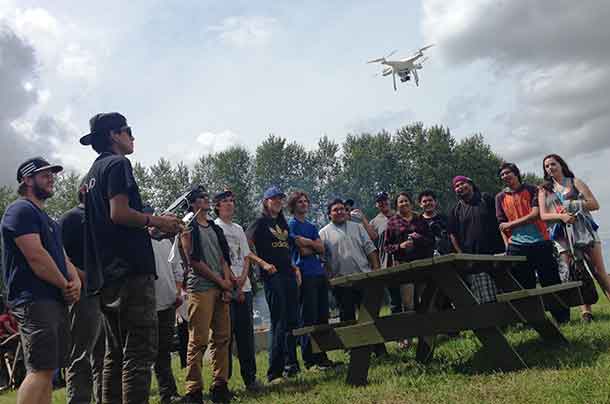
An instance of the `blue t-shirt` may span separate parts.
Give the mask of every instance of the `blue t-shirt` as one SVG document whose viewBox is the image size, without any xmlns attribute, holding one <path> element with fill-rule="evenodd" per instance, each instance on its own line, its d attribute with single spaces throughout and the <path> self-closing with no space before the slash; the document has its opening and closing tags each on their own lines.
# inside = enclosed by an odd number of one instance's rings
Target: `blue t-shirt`
<svg viewBox="0 0 610 404">
<path fill-rule="evenodd" d="M 291 243 L 291 256 L 294 264 L 299 267 L 303 276 L 315 276 L 324 275 L 325 273 L 318 255 L 301 256 L 298 247 L 293 243 Z M 291 218 L 288 223 L 289 227 L 289 234 L 292 239 L 297 236 L 301 236 L 313 240 L 317 240 L 320 238 L 317 228 L 311 223 L 309 221 L 301 222 L 295 218 Z"/>
<path fill-rule="evenodd" d="M 11 204 L 6 210 L 1 223 L 4 253 L 3 262 L 5 270 L 4 279 L 8 294 L 7 299 L 9 306 L 13 307 L 36 300 L 53 299 L 64 302 L 61 290 L 55 286 L 39 278 L 35 275 L 21 251 L 15 243 L 15 239 L 26 234 L 39 234 L 41 242 L 63 275 L 68 279 L 67 270 L 60 229 L 57 223 L 33 203 L 25 199 L 19 199 Z"/>
</svg>

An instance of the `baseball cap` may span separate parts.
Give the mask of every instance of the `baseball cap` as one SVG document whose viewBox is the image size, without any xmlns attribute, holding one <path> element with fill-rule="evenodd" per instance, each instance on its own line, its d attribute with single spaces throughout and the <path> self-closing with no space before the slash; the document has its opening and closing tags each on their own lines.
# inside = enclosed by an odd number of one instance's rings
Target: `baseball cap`
<svg viewBox="0 0 610 404">
<path fill-rule="evenodd" d="M 280 196 L 283 198 L 287 196 L 276 186 L 271 186 L 265 191 L 263 195 L 263 199 L 268 199 Z"/>
<path fill-rule="evenodd" d="M 196 199 L 200 198 L 207 197 L 209 196 L 204 186 L 200 185 L 196 186 L 194 186 L 186 197 L 189 203 L 193 203 Z"/>
<path fill-rule="evenodd" d="M 108 134 L 111 130 L 115 130 L 127 126 L 126 118 L 121 114 L 117 112 L 111 112 L 109 113 L 99 113 L 93 116 L 90 120 L 90 132 L 80 138 L 80 143 L 83 145 L 91 145 L 94 137 Z"/>
<path fill-rule="evenodd" d="M 376 193 L 375 202 L 379 202 L 384 200 L 388 200 L 389 198 L 389 194 L 386 192 L 384 191 Z"/>
<path fill-rule="evenodd" d="M 17 171 L 17 182 L 22 183 L 24 177 L 30 176 L 42 171 L 50 170 L 54 173 L 57 173 L 63 170 L 63 167 L 59 165 L 51 165 L 48 161 L 41 157 L 35 157 L 27 160 L 20 165 Z"/>
<path fill-rule="evenodd" d="M 215 204 L 219 204 L 218 203 L 226 198 L 230 197 L 234 195 L 232 191 L 228 189 L 226 189 L 214 195 L 213 199 L 213 203 Z"/>
</svg>

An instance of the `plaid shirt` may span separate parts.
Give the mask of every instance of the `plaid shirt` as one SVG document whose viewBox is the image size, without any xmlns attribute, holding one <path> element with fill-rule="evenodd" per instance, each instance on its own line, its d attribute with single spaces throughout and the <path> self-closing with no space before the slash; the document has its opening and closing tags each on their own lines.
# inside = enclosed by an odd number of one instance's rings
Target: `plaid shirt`
<svg viewBox="0 0 610 404">
<path fill-rule="evenodd" d="M 413 214 L 412 219 L 409 221 L 397 214 L 389 218 L 385 235 L 386 241 L 385 250 L 395 262 L 408 262 L 417 259 L 432 257 L 434 241 L 433 236 L 426 222 L 419 215 Z M 400 248 L 400 244 L 408 240 L 411 233 L 414 245 L 411 249 Z"/>
</svg>

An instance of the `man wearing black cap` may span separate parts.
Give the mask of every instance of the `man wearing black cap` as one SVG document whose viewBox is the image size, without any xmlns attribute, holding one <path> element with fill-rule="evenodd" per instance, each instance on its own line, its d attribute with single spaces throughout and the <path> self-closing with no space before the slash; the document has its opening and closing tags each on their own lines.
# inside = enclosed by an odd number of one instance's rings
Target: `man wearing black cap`
<svg viewBox="0 0 610 404">
<path fill-rule="evenodd" d="M 158 337 L 154 282 L 155 278 L 155 263 L 150 238 L 145 227 L 154 227 L 165 233 L 177 233 L 180 229 L 180 222 L 175 216 L 154 216 L 142 213 L 143 206 L 130 162 L 125 156 L 134 152 L 134 138 L 124 116 L 118 113 L 100 113 L 90 119 L 91 132 L 80 139 L 80 144 L 89 145 L 99 154 L 85 178 L 85 267 L 88 293 L 99 293 L 105 320 L 107 351 L 104 365 L 103 386 L 103 403 L 147 403 L 149 394 L 151 377 L 151 367 L 156 358 Z"/>
<path fill-rule="evenodd" d="M 230 324 L 230 304 L 233 285 L 230 268 L 231 263 L 230 249 L 222 229 L 207 217 L 210 207 L 209 196 L 203 187 L 197 187 L 188 196 L 191 211 L 196 214 L 187 232 L 182 233 L 182 243 L 188 257 L 190 269 L 186 277 L 188 297 L 188 310 L 189 338 L 187 354 L 187 364 L 184 403 L 197 404 L 202 403 L 202 359 L 209 342 L 210 353 L 213 372 L 213 380 L 209 390 L 213 402 L 229 402 L 232 394 L 228 391 Z"/>
<path fill-rule="evenodd" d="M 18 192 L 21 197 L 6 209 L 1 225 L 4 251 L 3 264 L 5 271 L 4 281 L 8 292 L 7 302 L 18 323 L 27 374 L 19 389 L 17 403 L 51 403 L 52 381 L 54 370 L 66 365 L 70 336 L 68 314 L 68 305 L 77 302 L 80 297 L 81 284 L 76 270 L 64 252 L 59 226 L 43 210 L 45 201 L 53 195 L 55 174 L 63 170 L 61 166 L 50 164 L 40 156 L 26 161 L 20 165 L 17 172 Z"/>
</svg>

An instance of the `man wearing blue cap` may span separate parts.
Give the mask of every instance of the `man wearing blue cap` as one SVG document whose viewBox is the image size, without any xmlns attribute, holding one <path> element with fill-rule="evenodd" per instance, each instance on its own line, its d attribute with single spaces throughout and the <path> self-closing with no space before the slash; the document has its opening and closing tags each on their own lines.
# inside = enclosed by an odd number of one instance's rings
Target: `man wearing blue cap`
<svg viewBox="0 0 610 404">
<path fill-rule="evenodd" d="M 52 196 L 56 174 L 62 170 L 61 166 L 50 164 L 40 157 L 27 160 L 18 167 L 17 175 L 19 199 L 8 206 L 2 219 L 1 227 L 4 252 L 3 256 L 4 280 L 8 294 L 7 299 L 9 307 L 18 322 L 27 374 L 19 389 L 17 402 L 25 404 L 51 403 L 53 372 L 66 365 L 70 340 L 68 305 L 77 302 L 80 297 L 81 284 L 76 269 L 65 254 L 59 225 L 44 212 L 45 201 Z"/>
<path fill-rule="evenodd" d="M 271 265 L 260 270 L 260 274 L 264 284 L 265 296 L 269 307 L 271 320 L 269 355 L 269 368 L 267 372 L 267 378 L 269 382 L 279 380 L 283 377 L 293 377 L 300 371 L 296 353 L 296 338 L 292 334 L 292 330 L 298 327 L 298 291 L 301 281 L 301 275 L 299 269 L 293 265 L 291 260 L 289 231 L 288 224 L 283 214 L 283 206 L 286 195 L 276 186 L 272 186 L 263 193 L 263 212 L 248 229 L 247 234 L 251 247 L 255 249 L 257 256 Z"/>
<path fill-rule="evenodd" d="M 87 292 L 91 294 L 99 293 L 105 324 L 107 351 L 104 366 L 102 401 L 106 403 L 147 403 L 150 390 L 151 368 L 157 356 L 158 330 L 154 283 L 155 279 L 155 262 L 149 234 L 145 228 L 154 227 L 165 233 L 178 233 L 181 229 L 181 221 L 174 216 L 154 216 L 142 212 L 143 204 L 130 162 L 126 156 L 134 152 L 134 136 L 123 115 L 113 112 L 97 114 L 90 119 L 90 133 L 80 139 L 81 145 L 90 145 L 99 154 L 84 179 L 85 201 L 84 261 L 87 283 Z"/>
</svg>

